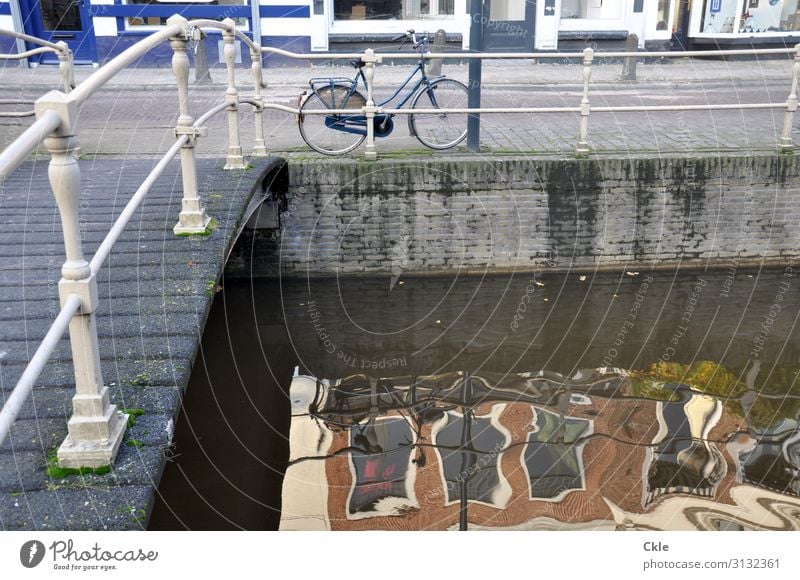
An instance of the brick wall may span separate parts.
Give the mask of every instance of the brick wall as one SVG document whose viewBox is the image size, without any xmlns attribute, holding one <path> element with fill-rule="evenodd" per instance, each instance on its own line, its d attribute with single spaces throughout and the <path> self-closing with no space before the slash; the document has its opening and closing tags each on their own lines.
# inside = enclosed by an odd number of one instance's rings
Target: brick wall
<svg viewBox="0 0 800 580">
<path fill-rule="evenodd" d="M 764 155 L 696 158 L 549 160 L 506 159 L 413 161 L 393 159 L 370 163 L 350 159 L 289 161 L 288 210 L 282 214 L 282 232 L 244 237 L 231 263 L 233 271 L 252 260 L 255 275 L 295 274 L 316 275 L 530 270 L 545 265 L 551 268 L 625 268 L 635 266 L 716 265 L 735 259 L 740 263 L 767 261 L 785 264 L 800 255 L 800 213 L 797 157 Z"/>
</svg>

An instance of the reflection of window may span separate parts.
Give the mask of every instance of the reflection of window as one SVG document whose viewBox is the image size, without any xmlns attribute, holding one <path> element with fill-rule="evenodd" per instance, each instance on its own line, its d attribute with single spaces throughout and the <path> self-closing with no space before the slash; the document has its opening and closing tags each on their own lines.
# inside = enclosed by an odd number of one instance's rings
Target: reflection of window
<svg viewBox="0 0 800 580">
<path fill-rule="evenodd" d="M 561 19 L 620 19 L 621 15 L 622 3 L 614 0 L 562 0 L 561 11 Z"/>
<path fill-rule="evenodd" d="M 585 489 L 582 455 L 584 444 L 580 439 L 590 434 L 592 430 L 591 422 L 582 418 L 566 417 L 562 420 L 558 415 L 542 409 L 534 408 L 535 417 L 535 431 L 529 434 L 527 443 L 523 451 L 522 460 L 529 477 L 530 499 L 560 500 L 568 491 Z"/>
<path fill-rule="evenodd" d="M 646 478 L 645 505 L 650 504 L 664 494 L 683 493 L 711 497 L 727 471 L 727 464 L 715 445 L 708 440 L 708 435 L 721 416 L 721 403 L 712 397 L 683 393 L 684 400 L 677 402 L 657 403 L 657 413 L 660 429 L 653 442 L 657 444 L 657 448 L 648 447 L 645 465 Z"/>
<path fill-rule="evenodd" d="M 240 25 L 246 25 L 246 18 L 237 18 L 229 14 L 225 14 L 225 6 L 241 6 L 246 4 L 247 0 L 211 0 L 207 2 L 185 3 L 180 4 L 180 10 L 175 10 L 172 12 L 179 12 L 189 19 L 194 18 L 191 11 L 192 6 L 220 6 L 220 15 L 213 19 L 220 20 L 231 17 Z M 144 10 L 140 16 L 128 16 L 127 23 L 129 27 L 148 26 L 156 26 L 165 25 L 169 16 L 150 15 Z M 159 7 L 163 7 L 163 3 L 156 0 L 126 0 L 126 4 Z"/>
<path fill-rule="evenodd" d="M 334 17 L 338 20 L 413 20 L 445 17 L 454 14 L 454 0 L 334 0 Z"/>
<path fill-rule="evenodd" d="M 413 479 L 414 471 L 409 469 L 413 448 L 414 434 L 408 423 L 403 418 L 389 418 L 371 423 L 352 427 L 350 431 L 350 445 L 355 451 L 350 456 L 354 479 L 348 502 L 348 516 L 352 518 L 367 517 L 378 515 L 389 516 L 403 514 L 403 509 L 416 505 L 413 489 Z"/>
<path fill-rule="evenodd" d="M 447 503 L 460 502 L 462 486 L 466 488 L 467 499 L 500 508 L 504 507 L 510 495 L 510 486 L 500 470 L 500 464 L 502 453 L 510 443 L 510 435 L 500 428 L 493 418 L 504 405 L 497 405 L 492 415 L 487 416 L 473 417 L 466 432 L 464 430 L 464 418 L 460 413 L 452 412 L 446 413 L 442 423 L 434 428 L 434 441 L 445 481 Z M 471 440 L 465 442 L 466 433 Z"/>
</svg>

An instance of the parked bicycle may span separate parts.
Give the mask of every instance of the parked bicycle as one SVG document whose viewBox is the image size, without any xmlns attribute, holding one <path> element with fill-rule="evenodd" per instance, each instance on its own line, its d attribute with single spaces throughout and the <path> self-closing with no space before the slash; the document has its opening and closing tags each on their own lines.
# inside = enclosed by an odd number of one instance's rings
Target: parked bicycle
<svg viewBox="0 0 800 580">
<path fill-rule="evenodd" d="M 312 149 L 327 155 L 341 155 L 356 149 L 365 140 L 367 132 L 367 118 L 363 113 L 355 114 L 332 113 L 328 115 L 322 114 L 305 114 L 312 110 L 331 110 L 360 109 L 366 105 L 366 99 L 358 89 L 359 81 L 367 94 L 367 83 L 363 68 L 366 64 L 360 59 L 355 59 L 350 62 L 357 70 L 355 77 L 312 78 L 309 83 L 311 88 L 300 97 L 298 121 L 301 136 Z M 420 54 L 416 66 L 399 88 L 387 99 L 376 104 L 382 108 L 398 99 L 393 108 L 399 109 L 409 103 L 411 109 L 465 109 L 468 104 L 468 89 L 462 82 L 440 76 L 431 78 L 426 75 L 424 54 L 428 44 L 427 34 L 417 37 L 413 29 L 394 40 L 403 40 L 401 47 L 410 41 Z M 441 150 L 454 147 L 465 139 L 467 131 L 467 113 L 416 113 L 408 115 L 409 132 L 427 147 Z M 388 137 L 394 129 L 394 114 L 387 113 L 374 115 L 374 137 Z M 412 83 L 419 72 L 420 77 Z"/>
</svg>

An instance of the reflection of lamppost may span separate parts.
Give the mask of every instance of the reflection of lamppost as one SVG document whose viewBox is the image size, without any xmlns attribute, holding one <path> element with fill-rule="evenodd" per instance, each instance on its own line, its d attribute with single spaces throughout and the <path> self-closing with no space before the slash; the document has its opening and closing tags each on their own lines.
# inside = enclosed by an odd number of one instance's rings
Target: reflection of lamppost
<svg viewBox="0 0 800 580">
<path fill-rule="evenodd" d="M 483 35 L 485 19 L 484 14 L 484 0 L 470 0 L 470 52 L 483 52 Z M 473 58 L 469 62 L 468 105 L 470 109 L 480 108 L 481 74 L 481 59 Z M 480 148 L 480 115 L 471 113 L 468 117 L 467 136 L 467 148 L 474 152 L 478 152 Z"/>
</svg>

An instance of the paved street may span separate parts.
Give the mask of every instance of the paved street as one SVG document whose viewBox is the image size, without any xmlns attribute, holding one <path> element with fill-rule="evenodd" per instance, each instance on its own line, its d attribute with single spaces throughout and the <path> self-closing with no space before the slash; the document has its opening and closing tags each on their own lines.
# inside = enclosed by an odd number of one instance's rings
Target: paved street
<svg viewBox="0 0 800 580">
<path fill-rule="evenodd" d="M 594 65 L 591 106 L 780 102 L 788 96 L 791 62 L 786 60 L 720 62 L 714 60 L 680 59 L 674 62 L 639 63 L 637 82 L 619 82 L 621 63 Z M 754 110 L 615 113 L 593 113 L 590 120 L 590 144 L 596 153 L 650 152 L 654 154 L 670 154 L 692 150 L 772 150 L 783 125 L 783 110 Z M 80 140 L 84 155 L 147 156 L 163 153 L 174 138 L 171 130 L 177 116 L 177 98 L 170 69 L 142 69 L 124 72 L 91 99 L 82 110 Z M 581 66 L 574 64 L 532 63 L 528 60 L 484 63 L 483 105 L 496 107 L 527 106 L 578 106 L 581 98 Z M 578 114 L 483 115 L 481 145 L 486 152 L 569 155 L 576 144 L 578 129 Z M 265 93 L 267 101 L 293 106 L 310 77 L 353 76 L 351 67 L 318 66 L 264 69 L 269 86 Z M 59 85 L 57 71 L 51 67 L 25 69 L 8 66 L 0 70 L 3 98 L 33 99 Z M 269 150 L 286 155 L 316 155 L 302 141 L 293 115 L 270 110 L 263 116 Z M 196 116 L 224 99 L 224 69 L 212 69 L 213 85 L 192 86 L 191 107 Z M 409 135 L 405 118 L 399 118 L 392 136 L 378 141 L 379 151 L 426 154 L 430 152 Z M 223 152 L 227 136 L 225 115 L 221 113 L 208 123 L 209 136 L 200 142 L 199 153 L 216 156 Z M 408 72 L 407 66 L 382 66 L 376 72 L 376 97 L 387 98 Z M 31 122 L 30 118 L 15 119 L 1 118 L 0 143 L 4 146 Z M 245 105 L 241 123 L 243 148 L 248 149 L 253 137 L 253 116 Z M 466 82 L 466 66 L 445 64 L 444 74 Z M 248 69 L 237 70 L 242 95 L 248 93 Z M 89 66 L 76 71 L 79 82 L 94 71 Z M 30 106 L 3 105 L 3 110 L 22 110 Z"/>
</svg>

